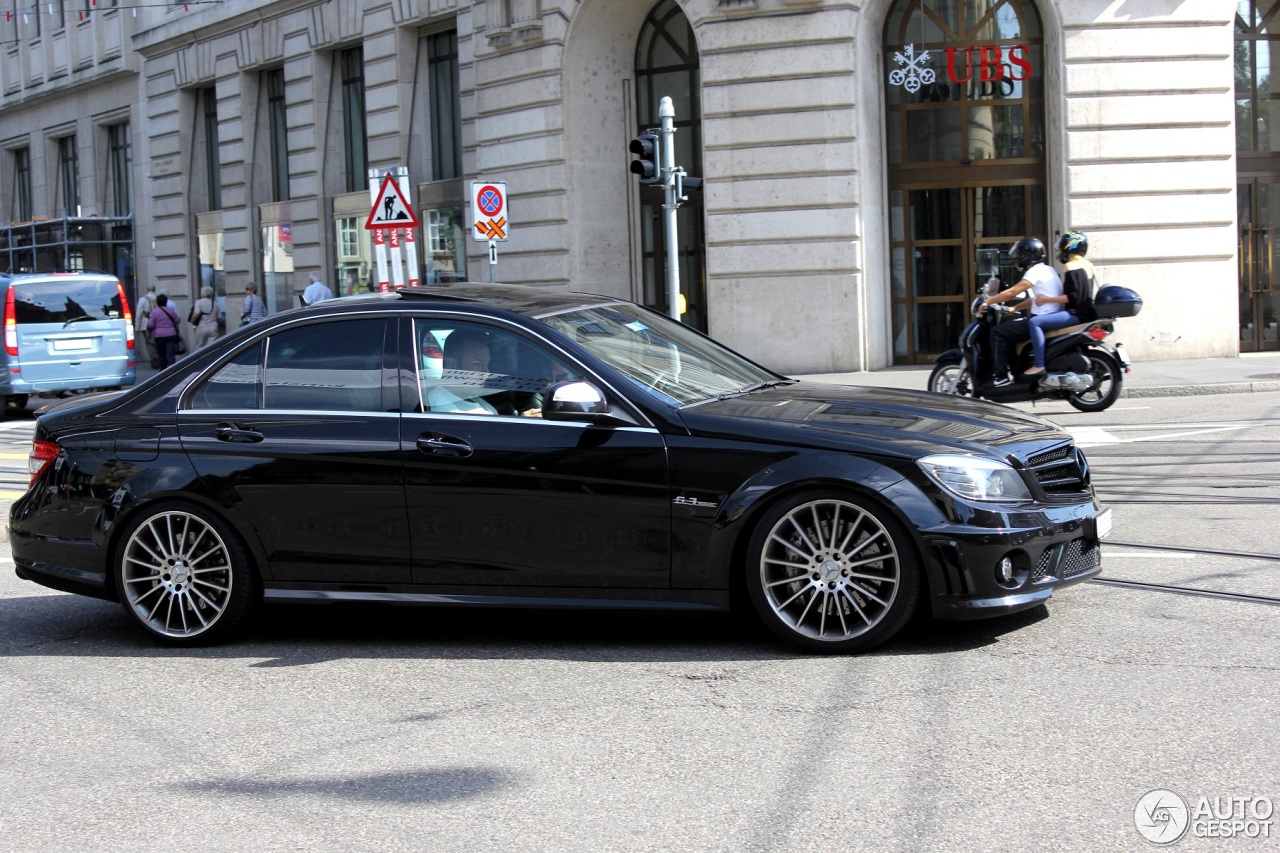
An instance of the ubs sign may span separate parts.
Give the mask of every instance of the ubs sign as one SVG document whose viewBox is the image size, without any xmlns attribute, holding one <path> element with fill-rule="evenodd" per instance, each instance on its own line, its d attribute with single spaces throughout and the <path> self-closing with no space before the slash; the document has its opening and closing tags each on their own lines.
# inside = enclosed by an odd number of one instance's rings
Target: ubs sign
<svg viewBox="0 0 1280 853">
<path fill-rule="evenodd" d="M 985 46 L 949 47 L 945 49 L 947 78 L 954 83 L 966 83 L 975 79 L 975 65 L 978 82 L 989 83 L 1000 80 L 1022 81 L 1031 75 L 1030 48 L 1025 43 L 1004 47 L 991 45 Z M 917 55 L 914 44 L 907 44 L 902 51 L 894 53 L 893 60 L 899 67 L 889 73 L 889 85 L 900 86 L 913 94 L 924 85 L 932 84 L 937 78 L 936 72 L 928 65 L 931 52 L 927 50 Z M 963 77 L 958 67 L 960 54 L 964 55 L 963 62 L 964 70 Z"/>
</svg>

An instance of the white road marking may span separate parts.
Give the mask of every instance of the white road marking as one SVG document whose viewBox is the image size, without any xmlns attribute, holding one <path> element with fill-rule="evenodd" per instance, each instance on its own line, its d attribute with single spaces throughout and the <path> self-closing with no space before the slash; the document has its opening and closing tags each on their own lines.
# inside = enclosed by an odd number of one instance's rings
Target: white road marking
<svg viewBox="0 0 1280 853">
<path fill-rule="evenodd" d="M 1132 551 L 1126 549 L 1118 551 L 1104 550 L 1101 555 L 1105 558 L 1145 558 L 1178 559 L 1186 560 L 1195 559 L 1201 555 L 1193 553 L 1157 551 Z"/>
<path fill-rule="evenodd" d="M 1131 438 L 1119 438 L 1111 434 L 1108 430 L 1151 431 L 1177 427 L 1169 425 L 1157 425 L 1114 427 L 1071 427 L 1066 429 L 1076 440 L 1078 446 L 1087 447 L 1118 443 L 1132 443 L 1154 441 L 1162 441 L 1170 439 L 1228 431 L 1235 431 L 1251 428 L 1252 424 L 1219 426 Z"/>
</svg>

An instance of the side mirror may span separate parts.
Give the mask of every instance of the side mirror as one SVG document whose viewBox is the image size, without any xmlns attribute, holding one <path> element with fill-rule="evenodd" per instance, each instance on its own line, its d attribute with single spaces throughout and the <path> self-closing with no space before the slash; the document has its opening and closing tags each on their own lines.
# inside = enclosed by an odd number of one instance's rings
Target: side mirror
<svg viewBox="0 0 1280 853">
<path fill-rule="evenodd" d="M 610 414 L 608 403 L 602 391 L 592 383 L 581 380 L 569 380 L 552 385 L 545 394 L 542 415 L 544 419 L 601 422 L 614 422 L 618 420 Z"/>
</svg>

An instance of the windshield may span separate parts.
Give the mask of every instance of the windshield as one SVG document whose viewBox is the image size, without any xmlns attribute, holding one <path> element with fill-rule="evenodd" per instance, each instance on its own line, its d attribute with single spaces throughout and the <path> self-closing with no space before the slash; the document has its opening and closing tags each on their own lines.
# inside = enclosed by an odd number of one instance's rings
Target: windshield
<svg viewBox="0 0 1280 853">
<path fill-rule="evenodd" d="M 670 319 L 630 303 L 620 303 L 604 306 L 586 307 L 538 317 L 541 322 L 565 334 L 648 393 L 655 394 L 668 404 L 683 405 L 750 390 L 781 381 L 778 376 L 751 363 L 717 343 Z"/>
</svg>

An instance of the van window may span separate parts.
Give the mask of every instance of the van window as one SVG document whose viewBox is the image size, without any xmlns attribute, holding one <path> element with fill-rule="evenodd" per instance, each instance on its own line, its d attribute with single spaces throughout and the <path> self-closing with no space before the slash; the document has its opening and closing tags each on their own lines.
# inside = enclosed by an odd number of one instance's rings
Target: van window
<svg viewBox="0 0 1280 853">
<path fill-rule="evenodd" d="M 77 320 L 113 320 L 123 317 L 120 292 L 115 280 L 68 277 L 64 279 L 14 284 L 15 317 L 17 324 L 63 324 Z"/>
</svg>

